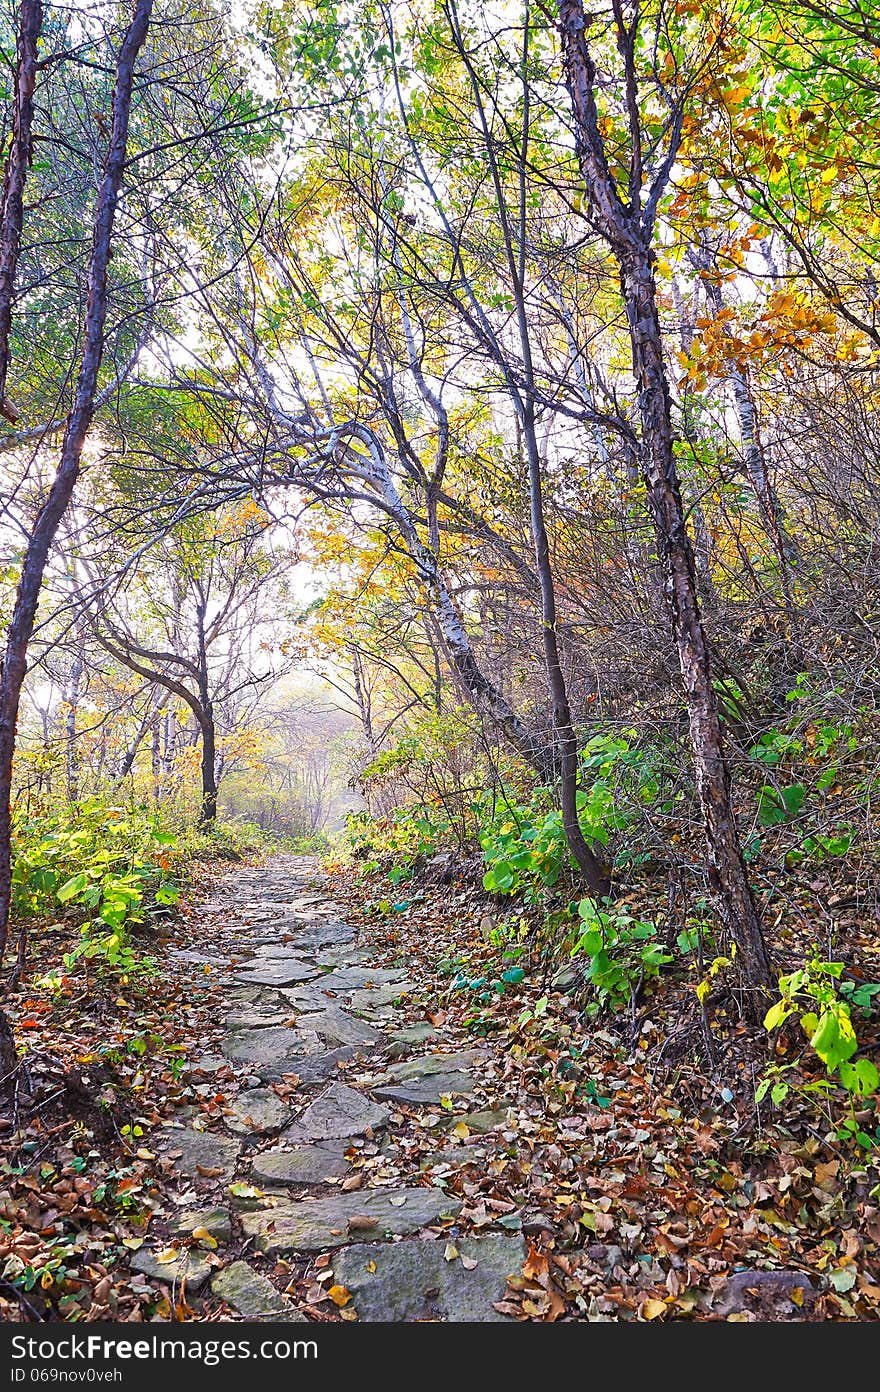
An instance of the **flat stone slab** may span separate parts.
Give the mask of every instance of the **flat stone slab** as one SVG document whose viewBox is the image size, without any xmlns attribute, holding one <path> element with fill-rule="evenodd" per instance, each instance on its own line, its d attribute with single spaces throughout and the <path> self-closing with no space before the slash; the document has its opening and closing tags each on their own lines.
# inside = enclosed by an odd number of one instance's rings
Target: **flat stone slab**
<svg viewBox="0 0 880 1392">
<path fill-rule="evenodd" d="M 278 1131 L 291 1117 L 291 1109 L 281 1101 L 272 1089 L 250 1089 L 239 1094 L 232 1104 L 232 1116 L 226 1116 L 226 1124 L 232 1130 L 244 1134 Z"/>
<path fill-rule="evenodd" d="M 342 968 L 362 964 L 369 961 L 372 954 L 368 950 L 350 946 L 343 946 L 321 951 L 316 957 L 317 964 L 323 969 Z"/>
<path fill-rule="evenodd" d="M 281 943 L 277 942 L 262 943 L 255 949 L 253 961 L 261 963 L 265 961 L 288 961 L 292 959 L 299 959 L 301 948 L 299 944 L 292 944 Z"/>
<path fill-rule="evenodd" d="M 333 1082 L 323 1091 L 283 1133 L 286 1140 L 305 1143 L 334 1139 L 347 1139 L 361 1134 L 368 1129 L 374 1130 L 384 1125 L 388 1118 L 388 1111 L 368 1097 L 338 1082 Z"/>
<path fill-rule="evenodd" d="M 446 1073 L 432 1073 L 425 1076 L 402 1080 L 392 1085 L 375 1088 L 373 1092 L 377 1098 L 406 1105 L 428 1105 L 438 1103 L 441 1097 L 454 1095 L 471 1096 L 474 1086 L 474 1080 L 470 1075 L 460 1071 L 454 1071 Z"/>
<path fill-rule="evenodd" d="M 324 1050 L 306 1055 L 292 1061 L 294 1065 L 289 1071 L 296 1074 L 303 1085 L 326 1081 L 336 1075 L 340 1065 L 353 1057 L 356 1051 L 353 1046 L 344 1046 L 329 1050 Z"/>
<path fill-rule="evenodd" d="M 171 961 L 183 962 L 222 967 L 230 965 L 226 959 L 191 949 L 172 949 L 166 954 Z"/>
<path fill-rule="evenodd" d="M 333 1260 L 334 1279 L 351 1292 L 361 1322 L 398 1322 L 436 1319 L 452 1322 L 504 1322 L 508 1317 L 493 1309 L 493 1302 L 500 1301 L 506 1293 L 508 1276 L 519 1275 L 526 1257 L 526 1245 L 521 1237 L 491 1235 L 455 1240 L 458 1257 L 446 1260 L 447 1243 L 411 1238 L 394 1244 L 360 1243 L 341 1249 Z M 461 1256 L 477 1265 L 469 1270 L 462 1263 Z"/>
<path fill-rule="evenodd" d="M 343 1152 L 343 1143 L 338 1142 L 334 1145 L 325 1143 L 306 1146 L 287 1151 L 277 1150 L 266 1151 L 255 1157 L 251 1169 L 252 1178 L 265 1183 L 308 1186 L 322 1184 L 329 1180 L 342 1178 L 351 1170 Z"/>
<path fill-rule="evenodd" d="M 353 1242 L 363 1242 L 365 1235 L 377 1242 L 396 1235 L 406 1235 L 437 1222 L 445 1215 L 455 1216 L 463 1202 L 434 1188 L 396 1188 L 385 1190 L 338 1192 L 327 1198 L 309 1198 L 301 1202 L 243 1214 L 241 1220 L 245 1233 L 254 1239 L 257 1249 L 269 1253 L 293 1251 L 324 1251 Z"/>
<path fill-rule="evenodd" d="M 247 985 L 253 984 L 274 987 L 290 986 L 302 981 L 310 980 L 319 974 L 316 965 L 292 957 L 281 960 L 267 960 L 252 968 L 245 968 L 239 965 L 236 972 L 236 982 Z"/>
<path fill-rule="evenodd" d="M 336 969 L 324 974 L 321 978 L 320 984 L 322 989 L 342 993 L 370 986 L 378 987 L 405 982 L 406 974 L 403 969 L 387 969 L 364 966 L 350 966 Z"/>
<path fill-rule="evenodd" d="M 227 1245 L 231 1239 L 231 1218 L 228 1210 L 220 1208 L 208 1208 L 202 1209 L 188 1210 L 179 1216 L 177 1220 L 172 1226 L 172 1230 L 176 1235 L 189 1236 L 201 1228 L 219 1245 Z"/>
<path fill-rule="evenodd" d="M 360 988 L 352 992 L 348 1001 L 350 1008 L 356 1011 L 365 1011 L 378 1009 L 389 1006 L 401 996 L 402 990 L 401 986 L 388 985 L 390 986 Z"/>
<path fill-rule="evenodd" d="M 212 1170 L 220 1169 L 222 1174 L 214 1177 L 226 1180 L 232 1177 L 242 1142 L 219 1135 L 215 1132 L 204 1132 L 186 1128 L 164 1127 L 156 1140 L 161 1153 L 174 1161 L 176 1172 L 186 1177 L 198 1177 L 200 1168 Z"/>
<path fill-rule="evenodd" d="M 289 1025 L 292 1012 L 288 1010 L 271 1012 L 249 1011 L 242 1011 L 231 1014 L 224 1019 L 224 1027 L 232 1032 L 240 1032 L 255 1029 L 262 1029 Z"/>
<path fill-rule="evenodd" d="M 216 1274 L 211 1284 L 212 1294 L 246 1319 L 274 1322 L 307 1322 L 306 1317 L 283 1297 L 268 1279 L 244 1261 L 237 1261 Z"/>
<path fill-rule="evenodd" d="M 453 1115 L 445 1119 L 445 1125 L 451 1128 L 463 1121 L 472 1133 L 481 1134 L 487 1134 L 498 1129 L 507 1129 L 509 1125 L 506 1108 Z"/>
<path fill-rule="evenodd" d="M 321 949 L 341 946 L 352 942 L 356 933 L 353 927 L 342 922 L 332 921 L 313 923 L 299 931 L 292 927 L 297 949 L 304 951 L 317 951 Z"/>
<path fill-rule="evenodd" d="M 430 1076 L 434 1074 L 447 1073 L 466 1069 L 484 1060 L 487 1056 L 485 1050 L 475 1049 L 454 1053 L 441 1054 L 434 1053 L 411 1058 L 388 1066 L 387 1072 L 397 1081 Z"/>
<path fill-rule="evenodd" d="M 192 1251 L 183 1251 L 174 1260 L 167 1262 L 157 1261 L 158 1252 L 154 1249 L 144 1247 L 132 1254 L 129 1264 L 131 1269 L 144 1275 L 170 1285 L 180 1284 L 185 1277 L 188 1289 L 196 1289 L 205 1283 L 213 1268 L 202 1255 Z"/>
<path fill-rule="evenodd" d="M 438 1038 L 437 1030 L 427 1022 L 412 1025 L 396 1031 L 391 1036 L 392 1041 L 399 1044 L 416 1047 L 423 1044 L 431 1042 Z"/>
<path fill-rule="evenodd" d="M 383 1037 L 381 1033 L 371 1025 L 346 1013 L 343 1009 L 330 1007 L 313 1014 L 305 1014 L 300 1017 L 298 1023 L 302 1028 L 312 1031 L 327 1043 L 334 1046 L 348 1045 L 365 1047 L 376 1045 Z"/>
<path fill-rule="evenodd" d="M 227 1058 L 236 1062 L 250 1065 L 261 1078 L 278 1079 L 285 1073 L 299 1073 L 298 1065 L 309 1052 L 321 1052 L 320 1044 L 314 1032 L 310 1037 L 298 1029 L 282 1027 L 270 1027 L 227 1035 L 222 1044 L 222 1049 Z"/>
</svg>

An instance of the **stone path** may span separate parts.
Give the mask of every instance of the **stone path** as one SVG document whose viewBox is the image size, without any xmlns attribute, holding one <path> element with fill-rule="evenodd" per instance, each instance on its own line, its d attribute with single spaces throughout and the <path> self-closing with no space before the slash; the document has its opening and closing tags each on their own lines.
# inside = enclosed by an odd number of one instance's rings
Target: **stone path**
<svg viewBox="0 0 880 1392">
<path fill-rule="evenodd" d="M 242 1318 L 293 1321 L 308 1318 L 284 1290 L 303 1287 L 291 1274 L 333 1289 L 343 1317 L 365 1320 L 501 1320 L 494 1304 L 504 1298 L 508 1277 L 520 1273 L 527 1249 L 520 1235 L 496 1230 L 462 1238 L 455 1221 L 463 1201 L 445 1190 L 443 1161 L 466 1155 L 479 1160 L 485 1151 L 485 1131 L 503 1127 L 505 1112 L 481 1109 L 476 1065 L 487 1063 L 485 1051 L 444 1052 L 443 1034 L 422 1021 L 401 1029 L 395 1002 L 414 988 L 403 967 L 377 967 L 326 895 L 314 860 L 292 857 L 265 868 L 235 870 L 200 911 L 209 948 L 171 952 L 194 973 L 209 972 L 216 989 L 221 1028 L 217 1045 L 193 1064 L 204 1079 L 195 1093 L 231 1092 L 220 1131 L 197 1109 L 152 1137 L 156 1148 L 174 1167 L 182 1210 L 165 1239 L 158 1236 L 132 1255 L 132 1267 L 149 1279 L 212 1295 Z M 402 1152 L 396 1136 L 414 1114 L 419 1125 L 438 1128 L 438 1168 L 403 1179 L 389 1162 Z M 238 1091 L 219 1081 L 231 1075 Z"/>
</svg>

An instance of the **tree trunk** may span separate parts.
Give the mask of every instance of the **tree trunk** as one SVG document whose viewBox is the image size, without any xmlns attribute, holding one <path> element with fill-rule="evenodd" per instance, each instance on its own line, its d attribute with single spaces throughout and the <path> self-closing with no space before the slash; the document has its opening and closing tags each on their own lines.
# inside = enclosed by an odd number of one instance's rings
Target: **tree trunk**
<svg viewBox="0 0 880 1392">
<path fill-rule="evenodd" d="M 216 732 L 211 705 L 208 703 L 200 726 L 202 743 L 201 764 L 202 795 L 199 819 L 199 826 L 210 828 L 216 822 L 218 791 L 216 776 Z"/>
<path fill-rule="evenodd" d="M 84 669 L 83 643 L 81 635 L 74 656 L 68 682 L 67 701 L 67 712 L 65 722 L 65 765 L 68 802 L 73 802 L 79 797 L 79 755 L 77 743 L 77 720 L 80 682 Z"/>
<path fill-rule="evenodd" d="M 748 993 L 743 1005 L 752 1019 L 763 1016 L 765 991 L 775 983 L 740 844 L 707 643 L 701 619 L 693 554 L 687 531 L 674 457 L 671 409 L 649 248 L 645 246 L 618 256 L 633 355 L 633 369 L 639 389 L 644 475 L 661 559 L 686 697 L 697 790 L 705 825 L 710 878 L 721 921 L 738 949 L 738 971 Z"/>
<path fill-rule="evenodd" d="M 560 807 L 567 844 L 591 894 L 598 898 L 606 897 L 610 891 L 610 882 L 606 870 L 584 837 L 577 808 L 578 774 L 578 750 L 558 644 L 555 587 L 543 505 L 542 468 L 534 425 L 533 405 L 528 401 L 523 414 L 523 429 L 528 467 L 531 523 L 541 595 L 541 621 L 546 673 L 552 703 L 553 721 L 558 743 Z"/>
<path fill-rule="evenodd" d="M 139 0 L 119 54 L 112 104 L 112 121 L 107 158 L 96 202 L 81 361 L 72 404 L 65 428 L 58 467 L 49 494 L 38 515 L 27 544 L 7 636 L 0 685 L 0 964 L 7 942 L 11 891 L 11 803 L 12 769 L 20 695 L 44 572 L 55 534 L 70 501 L 79 473 L 83 446 L 91 423 L 103 349 L 107 302 L 107 275 L 116 210 L 124 173 L 135 60 L 146 36 L 153 0 Z"/>
<path fill-rule="evenodd" d="M 11 355 L 10 338 L 15 280 L 20 249 L 24 211 L 23 199 L 27 173 L 32 157 L 32 130 L 35 86 L 38 67 L 38 43 L 43 18 L 41 0 L 21 0 L 17 44 L 12 123 L 12 137 L 4 173 L 0 219 L 0 413 L 14 421 L 15 414 L 6 403 L 5 394 Z"/>
<path fill-rule="evenodd" d="M 575 120 L 576 149 L 585 184 L 592 221 L 607 241 L 617 261 L 630 338 L 641 426 L 641 460 L 686 697 L 697 790 L 706 833 L 710 881 L 720 920 L 735 945 L 745 1013 L 753 1020 L 761 1019 L 774 979 L 740 844 L 706 639 L 700 614 L 693 553 L 687 531 L 674 454 L 671 405 L 652 265 L 652 220 L 663 182 L 654 185 L 643 217 L 641 202 L 641 166 L 634 155 L 630 171 L 629 203 L 625 205 L 611 172 L 599 126 L 595 95 L 596 73 L 587 39 L 583 0 L 559 0 L 560 24 L 567 82 Z M 634 35 L 619 31 L 618 38 L 631 89 L 635 93 Z M 667 155 L 666 178 L 675 154 L 674 144 Z"/>
</svg>

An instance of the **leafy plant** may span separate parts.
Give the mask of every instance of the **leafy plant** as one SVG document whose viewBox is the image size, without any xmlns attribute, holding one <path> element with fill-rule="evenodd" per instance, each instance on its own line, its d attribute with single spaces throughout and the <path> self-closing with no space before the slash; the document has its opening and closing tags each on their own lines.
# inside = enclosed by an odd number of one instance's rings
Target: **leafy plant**
<svg viewBox="0 0 880 1392">
<path fill-rule="evenodd" d="M 604 1008 L 619 1010 L 627 1007 L 644 984 L 658 976 L 661 967 L 673 959 L 655 940 L 656 927 L 648 922 L 635 919 L 624 910 L 611 906 L 602 908 L 592 898 L 585 898 L 579 903 L 578 912 L 583 925 L 578 939 L 571 950 L 571 957 L 583 954 L 590 958 L 586 978 L 597 998 L 588 1009 L 595 1013 Z"/>
<path fill-rule="evenodd" d="M 132 927 L 144 922 L 149 913 L 167 911 L 178 901 L 179 889 L 167 875 L 177 838 L 143 808 L 124 809 L 97 797 L 74 804 L 54 816 L 16 823 L 13 892 L 14 910 L 23 915 L 60 909 L 81 919 L 81 941 L 63 960 L 69 970 L 79 959 L 98 960 L 117 970 L 132 971 L 138 965 L 127 935 Z"/>
<path fill-rule="evenodd" d="M 811 1047 L 831 1075 L 835 1074 L 844 1088 L 855 1097 L 873 1093 L 880 1084 L 880 1073 L 868 1058 L 855 1059 L 858 1043 L 852 1021 L 852 994 L 847 1000 L 838 985 L 843 969 L 843 963 L 822 961 L 815 951 L 803 967 L 779 978 L 780 999 L 765 1013 L 764 1025 L 769 1032 L 775 1030 L 796 1014 Z M 871 1001 L 870 994 L 861 998 Z"/>
</svg>

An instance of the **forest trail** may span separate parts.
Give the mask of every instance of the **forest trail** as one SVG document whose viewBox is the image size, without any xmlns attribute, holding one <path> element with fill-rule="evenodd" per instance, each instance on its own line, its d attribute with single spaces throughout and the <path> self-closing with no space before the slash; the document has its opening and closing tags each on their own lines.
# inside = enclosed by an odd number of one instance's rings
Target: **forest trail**
<svg viewBox="0 0 880 1392">
<path fill-rule="evenodd" d="M 167 1237 L 154 1236 L 131 1257 L 132 1270 L 189 1294 L 210 1293 L 246 1319 L 296 1320 L 306 1318 L 282 1292 L 287 1286 L 310 1292 L 313 1319 L 328 1310 L 363 1320 L 499 1320 L 509 1277 L 520 1274 L 528 1251 L 521 1233 L 504 1230 L 504 1214 L 484 1216 L 497 1230 L 460 1239 L 455 1220 L 464 1202 L 444 1189 L 451 1172 L 487 1161 L 488 1134 L 508 1127 L 489 1048 L 456 1049 L 443 1030 L 423 1021 L 402 1028 L 398 1001 L 411 989 L 405 964 L 377 967 L 353 926 L 342 919 L 313 857 L 289 857 L 229 872 L 198 911 L 199 937 L 169 955 L 179 966 L 209 974 L 223 1024 L 210 1053 L 188 1062 L 200 1095 L 221 1092 L 227 1102 L 219 1130 L 195 1107 L 181 1108 L 179 1121 L 154 1133 L 151 1142 L 173 1165 L 174 1200 L 182 1209 Z M 432 1154 L 407 1139 L 412 1124 L 436 1139 Z M 240 1091 L 228 1082 L 230 1064 Z"/>
</svg>

